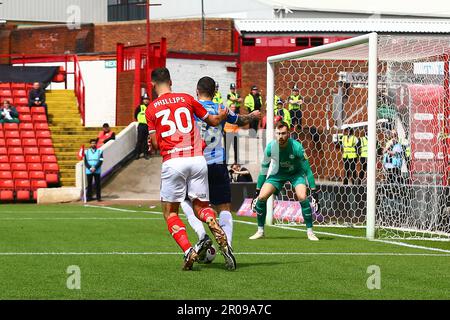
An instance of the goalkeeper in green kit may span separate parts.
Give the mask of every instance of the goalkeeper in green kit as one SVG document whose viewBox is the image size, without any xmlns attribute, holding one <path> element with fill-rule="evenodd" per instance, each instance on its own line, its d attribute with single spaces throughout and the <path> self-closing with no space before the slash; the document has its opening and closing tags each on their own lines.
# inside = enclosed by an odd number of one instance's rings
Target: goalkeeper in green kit
<svg viewBox="0 0 450 320">
<path fill-rule="evenodd" d="M 304 152 L 304 148 L 300 142 L 289 138 L 288 124 L 279 121 L 275 126 L 275 130 L 276 140 L 272 141 L 267 145 L 257 184 L 256 196 L 252 204 L 252 208 L 257 214 L 258 229 L 256 233 L 248 239 L 254 240 L 259 239 L 264 237 L 264 227 L 267 209 L 266 202 L 269 197 L 280 192 L 287 180 L 292 184 L 302 209 L 302 213 L 307 229 L 307 235 L 309 240 L 315 241 L 319 240 L 313 232 L 312 213 L 309 200 L 307 196 L 307 188 L 306 179 L 311 190 L 311 195 L 313 207 L 318 211 L 318 203 L 316 187 L 314 177 L 308 160 Z"/>
</svg>

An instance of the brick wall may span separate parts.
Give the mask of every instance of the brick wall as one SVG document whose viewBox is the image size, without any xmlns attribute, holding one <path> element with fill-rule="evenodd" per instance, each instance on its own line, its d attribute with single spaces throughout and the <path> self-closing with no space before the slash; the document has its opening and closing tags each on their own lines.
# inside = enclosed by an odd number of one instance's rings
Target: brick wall
<svg viewBox="0 0 450 320">
<path fill-rule="evenodd" d="M 168 50 L 175 51 L 207 52 L 214 53 L 229 53 L 233 52 L 232 42 L 233 28 L 233 21 L 230 19 L 206 19 L 205 41 L 202 43 L 202 33 L 201 20 L 197 19 L 189 20 L 164 20 L 151 22 L 151 42 L 159 41 L 164 36 L 167 40 Z M 95 52 L 102 52 L 115 51 L 116 43 L 120 42 L 128 46 L 144 44 L 146 41 L 146 24 L 144 20 L 137 22 L 99 24 L 95 26 Z"/>
<path fill-rule="evenodd" d="M 83 25 L 81 29 L 75 30 L 71 30 L 64 26 L 53 26 L 19 29 L 13 30 L 11 34 L 11 54 L 59 54 L 70 53 L 93 52 L 94 46 L 94 25 Z M 82 50 L 77 50 L 77 39 L 79 44 L 82 43 Z"/>
<path fill-rule="evenodd" d="M 116 121 L 116 125 L 122 126 L 127 125 L 133 121 L 134 121 L 134 111 L 136 107 L 133 100 L 134 84 L 134 71 L 129 71 L 125 72 L 122 72 L 118 80 L 117 94 L 118 94 Z"/>
<path fill-rule="evenodd" d="M 11 31 L 9 30 L 0 30 L 0 55 L 5 55 L 9 54 L 10 50 L 10 39 Z M 9 58 L 4 57 L 0 57 L 0 64 L 5 64 L 9 63 Z"/>
</svg>

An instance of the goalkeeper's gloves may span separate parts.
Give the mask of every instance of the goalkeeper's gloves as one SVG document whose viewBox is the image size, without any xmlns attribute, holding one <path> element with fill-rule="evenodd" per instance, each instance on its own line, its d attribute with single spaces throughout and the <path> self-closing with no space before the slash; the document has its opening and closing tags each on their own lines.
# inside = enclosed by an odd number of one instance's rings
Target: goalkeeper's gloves
<svg viewBox="0 0 450 320">
<path fill-rule="evenodd" d="M 255 212 L 256 212 L 256 205 L 260 191 L 260 189 L 256 189 L 255 195 L 252 201 L 251 208 L 252 211 Z"/>
<path fill-rule="evenodd" d="M 310 194 L 311 200 L 311 206 L 314 210 L 314 212 L 319 212 L 320 210 L 319 199 L 318 194 L 319 196 L 319 191 L 316 189 L 313 190 L 312 189 Z"/>
</svg>

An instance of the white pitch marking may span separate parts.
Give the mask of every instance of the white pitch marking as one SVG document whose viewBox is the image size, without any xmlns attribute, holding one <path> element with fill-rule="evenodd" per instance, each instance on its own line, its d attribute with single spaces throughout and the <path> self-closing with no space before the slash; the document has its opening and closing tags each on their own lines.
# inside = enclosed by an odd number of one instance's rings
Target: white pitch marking
<svg viewBox="0 0 450 320">
<path fill-rule="evenodd" d="M 414 245 L 406 243 L 394 241 L 390 241 L 377 239 L 371 241 L 401 246 L 418 249 L 441 252 L 446 253 L 450 253 L 450 250 L 447 250 L 438 248 L 422 246 Z M 328 235 L 336 237 L 347 238 L 366 240 L 366 238 L 357 236 L 345 235 L 319 231 L 315 231 L 315 233 L 324 235 Z M 303 232 L 307 231 L 303 229 L 294 228 L 290 227 L 278 226 L 275 225 L 270 227 Z M 143 211 L 138 211 L 125 209 L 121 209 L 109 207 L 91 206 L 91 207 L 108 209 L 122 211 L 120 210 L 124 210 L 127 212 L 145 212 Z M 239 223 L 254 225 L 258 225 L 256 223 L 245 221 L 233 220 Z M 150 213 L 157 213 L 150 211 L 144 211 Z"/>
<path fill-rule="evenodd" d="M 450 257 L 450 254 L 413 253 L 399 253 L 367 252 L 341 252 L 343 253 L 335 252 L 236 252 L 235 255 L 283 255 L 316 256 L 314 255 L 321 256 L 412 256 L 417 257 L 421 256 L 426 257 Z M 81 255 L 91 256 L 94 255 L 133 255 L 137 256 L 142 255 L 182 255 L 182 252 L 0 252 L 0 256 L 36 256 Z"/>
</svg>

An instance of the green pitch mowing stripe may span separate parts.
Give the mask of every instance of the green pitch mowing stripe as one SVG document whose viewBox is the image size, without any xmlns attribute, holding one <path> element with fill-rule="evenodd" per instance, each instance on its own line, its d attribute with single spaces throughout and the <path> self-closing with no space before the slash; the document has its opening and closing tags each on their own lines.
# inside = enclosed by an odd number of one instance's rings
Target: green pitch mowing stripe
<svg viewBox="0 0 450 320">
<path fill-rule="evenodd" d="M 167 231 L 167 227 L 158 210 L 134 207 L 116 207 L 112 209 L 71 205 L 38 206 L 34 205 L 7 205 L 0 208 L 0 299 L 414 299 L 449 299 L 450 275 L 448 271 L 450 256 L 444 252 L 432 252 L 422 248 L 398 246 L 389 243 L 368 241 L 362 238 L 364 230 L 317 228 L 322 233 L 318 242 L 307 241 L 304 231 L 268 227 L 266 238 L 255 241 L 247 240 L 257 229 L 251 219 L 235 219 L 246 223 L 235 223 L 233 245 L 237 254 L 238 269 L 233 272 L 224 271 L 224 259 L 219 255 L 211 265 L 194 265 L 194 272 L 181 272 L 182 253 Z M 66 287 L 68 266 L 78 266 L 81 271 L 81 290 L 70 290 Z M 371 290 L 367 289 L 368 268 L 373 265 L 379 266 L 381 274 L 381 290 Z M 188 233 L 192 242 L 196 242 L 196 235 L 188 228 Z M 433 244 L 444 250 L 450 250 L 446 243 Z M 344 239 L 341 235 L 353 236 Z"/>
</svg>

